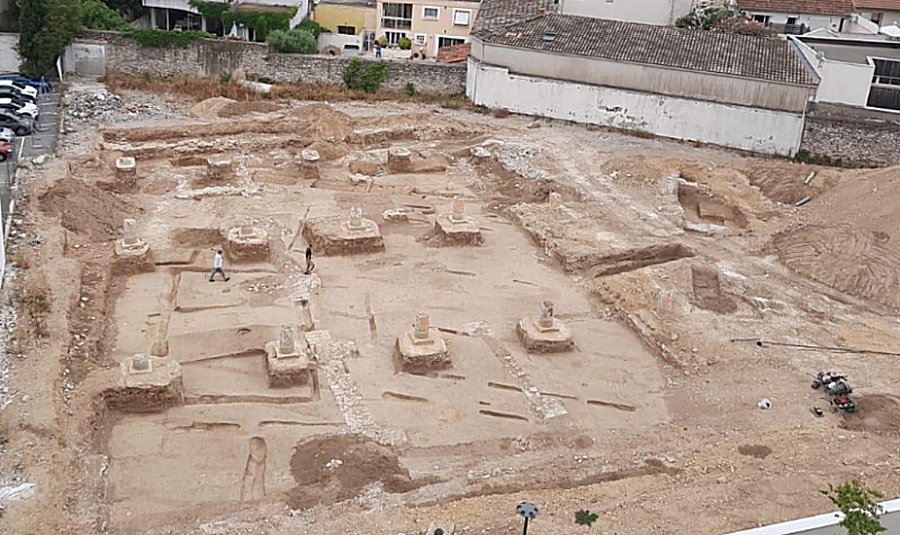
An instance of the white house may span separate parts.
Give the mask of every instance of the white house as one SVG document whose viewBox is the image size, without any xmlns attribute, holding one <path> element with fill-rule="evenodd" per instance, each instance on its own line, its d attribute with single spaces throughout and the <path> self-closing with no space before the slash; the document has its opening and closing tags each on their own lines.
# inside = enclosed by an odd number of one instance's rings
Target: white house
<svg viewBox="0 0 900 535">
<path fill-rule="evenodd" d="M 533 1 L 529 4 L 539 12 L 529 14 L 522 11 L 520 0 L 485 0 L 482 6 L 483 22 L 476 22 L 468 64 L 467 95 L 477 105 L 507 109 L 513 112 L 639 131 L 665 137 L 709 143 L 764 153 L 791 155 L 799 149 L 807 102 L 814 96 L 818 80 L 790 41 L 552 13 L 552 4 Z"/>
<path fill-rule="evenodd" d="M 188 0 L 142 0 L 142 5 L 149 10 L 150 27 L 165 30 L 188 30 L 209 31 L 215 33 L 229 33 L 229 28 L 222 29 L 220 22 L 207 20 Z M 295 26 L 309 14 L 311 5 L 309 0 L 205 0 L 230 4 L 232 10 L 257 10 L 266 11 L 297 8 L 297 13 L 291 21 L 291 27 Z"/>
<path fill-rule="evenodd" d="M 559 0 L 559 13 L 567 15 L 574 15 L 662 25 L 673 25 L 678 18 L 689 13 L 701 0 Z"/>
</svg>

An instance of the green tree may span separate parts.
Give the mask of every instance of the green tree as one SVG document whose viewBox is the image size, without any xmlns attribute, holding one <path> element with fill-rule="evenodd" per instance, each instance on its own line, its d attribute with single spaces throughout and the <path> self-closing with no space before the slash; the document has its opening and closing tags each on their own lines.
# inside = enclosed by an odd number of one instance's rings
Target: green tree
<svg viewBox="0 0 900 535">
<path fill-rule="evenodd" d="M 330 33 L 328 29 L 325 28 L 318 23 L 308 18 L 306 18 L 298 25 L 294 28 L 306 31 L 310 33 L 317 39 L 321 33 Z"/>
<path fill-rule="evenodd" d="M 265 42 L 268 34 L 269 33 L 267 20 L 264 16 L 260 16 L 255 27 L 255 33 L 256 41 L 261 42 Z"/>
<path fill-rule="evenodd" d="M 18 47 L 18 51 L 24 62 L 20 67 L 23 72 L 33 75 L 38 69 L 36 61 L 40 44 L 37 40 L 38 35 L 46 23 L 48 7 L 46 0 L 19 0 L 19 23 L 20 31 Z"/>
<path fill-rule="evenodd" d="M 844 518 L 839 524 L 847 530 L 848 535 L 876 535 L 887 530 L 881 524 L 879 518 L 882 510 L 877 501 L 884 496 L 876 491 L 867 488 L 857 480 L 853 480 L 835 487 L 830 484 L 828 490 L 819 491 L 824 495 L 844 514 Z"/>
<path fill-rule="evenodd" d="M 121 31 L 129 29 L 130 26 L 121 13 L 112 9 L 99 0 L 81 0 L 80 9 L 81 15 L 80 17 L 81 25 L 85 28 L 97 30 L 116 30 Z"/>
<path fill-rule="evenodd" d="M 317 41 L 310 32 L 296 28 L 287 31 L 283 30 L 274 30 L 268 33 L 267 42 L 275 48 L 279 52 L 288 53 L 312 54 L 317 52 Z"/>
<path fill-rule="evenodd" d="M 20 69 L 31 76 L 42 76 L 48 74 L 54 69 L 57 59 L 74 37 L 80 27 L 80 5 L 78 0 L 34 0 L 20 5 L 20 25 L 27 30 L 20 34 L 19 54 L 23 59 Z"/>
</svg>

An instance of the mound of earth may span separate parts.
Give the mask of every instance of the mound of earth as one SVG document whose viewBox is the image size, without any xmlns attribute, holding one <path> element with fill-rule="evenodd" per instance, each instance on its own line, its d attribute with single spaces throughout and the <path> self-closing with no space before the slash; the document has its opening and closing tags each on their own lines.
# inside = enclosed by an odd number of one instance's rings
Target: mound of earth
<svg viewBox="0 0 900 535">
<path fill-rule="evenodd" d="M 313 104 L 296 109 L 291 114 L 293 120 L 299 122 L 302 129 L 312 138 L 330 141 L 344 141 L 354 129 L 350 116 L 338 111 L 327 105 Z"/>
<path fill-rule="evenodd" d="M 114 238 L 119 234 L 123 221 L 127 217 L 133 217 L 137 215 L 136 209 L 126 202 L 118 198 L 114 193 L 106 191 L 86 182 L 74 179 L 59 181 L 39 198 L 40 209 L 47 215 L 60 217 L 62 226 L 68 230 L 94 241 L 106 241 Z"/>
<path fill-rule="evenodd" d="M 219 117 L 221 112 L 231 105 L 244 104 L 225 97 L 213 97 L 200 102 L 191 108 L 191 114 L 196 117 L 204 119 L 211 119 Z"/>
<path fill-rule="evenodd" d="M 857 399 L 858 406 L 855 414 L 847 415 L 841 425 L 845 429 L 860 431 L 868 430 L 877 432 L 900 433 L 900 401 L 897 397 L 885 395 L 863 395 Z"/>
<path fill-rule="evenodd" d="M 866 173 L 856 179 L 842 183 L 810 202 L 801 211 L 804 223 L 775 236 L 772 241 L 772 250 L 786 266 L 799 274 L 823 283 L 846 294 L 900 310 L 900 219 L 894 215 L 895 207 L 900 200 L 900 166 Z"/>
<path fill-rule="evenodd" d="M 291 458 L 291 472 L 298 486 L 289 493 L 287 501 L 293 509 L 305 509 L 320 504 L 327 505 L 355 497 L 362 489 L 373 483 L 380 482 L 386 492 L 399 493 L 410 491 L 428 482 L 413 481 L 407 469 L 401 466 L 395 451 L 361 436 L 345 435 L 326 435 L 311 438 L 298 443 Z"/>
<path fill-rule="evenodd" d="M 268 113 L 281 110 L 281 106 L 275 103 L 266 101 L 247 101 L 243 102 L 236 102 L 228 103 L 218 111 L 218 117 L 225 118 L 229 118 L 240 117 L 252 113 Z"/>
</svg>

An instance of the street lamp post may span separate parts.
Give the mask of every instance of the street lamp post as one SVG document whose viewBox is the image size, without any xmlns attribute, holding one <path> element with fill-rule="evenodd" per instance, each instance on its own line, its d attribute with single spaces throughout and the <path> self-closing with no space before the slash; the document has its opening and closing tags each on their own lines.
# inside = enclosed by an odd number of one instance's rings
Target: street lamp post
<svg viewBox="0 0 900 535">
<path fill-rule="evenodd" d="M 524 519 L 523 535 L 527 535 L 528 526 L 530 520 L 536 518 L 538 515 L 538 507 L 532 503 L 523 501 L 517 505 L 516 510 L 517 514 L 523 517 Z"/>
</svg>

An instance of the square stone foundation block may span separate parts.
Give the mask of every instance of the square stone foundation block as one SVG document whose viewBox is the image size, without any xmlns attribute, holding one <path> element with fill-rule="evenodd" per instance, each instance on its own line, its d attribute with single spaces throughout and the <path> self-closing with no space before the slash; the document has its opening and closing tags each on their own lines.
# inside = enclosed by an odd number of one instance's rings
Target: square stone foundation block
<svg viewBox="0 0 900 535">
<path fill-rule="evenodd" d="M 383 251 L 385 247 L 379 227 L 374 221 L 367 219 L 362 219 L 362 226 L 357 229 L 351 229 L 348 224 L 348 219 L 344 217 L 331 217 L 314 219 L 307 222 L 302 233 L 303 237 L 312 247 L 315 253 L 323 256 L 334 255 L 346 255 L 370 253 Z"/>
<path fill-rule="evenodd" d="M 558 320 L 553 319 L 553 327 L 542 327 L 537 319 L 523 319 L 516 325 L 516 334 L 527 351 L 539 353 L 551 353 L 571 351 L 574 347 L 574 342 L 571 332 L 567 326 Z"/>
<path fill-rule="evenodd" d="M 281 352 L 277 342 L 269 342 L 266 346 L 266 362 L 269 385 L 276 387 L 281 386 L 314 385 L 315 364 L 308 358 L 308 348 L 296 342 L 294 351 L 287 354 Z"/>
<path fill-rule="evenodd" d="M 433 242 L 444 245 L 457 246 L 475 246 L 482 245 L 484 241 L 482 234 L 478 226 L 473 220 L 466 218 L 460 221 L 453 221 L 449 214 L 441 214 L 436 218 L 434 232 L 438 240 L 432 240 Z"/>
<path fill-rule="evenodd" d="M 397 355 L 400 370 L 410 372 L 422 372 L 450 368 L 452 364 L 448 349 L 437 328 L 430 328 L 428 339 L 415 339 L 415 329 L 411 329 L 403 333 L 397 340 Z"/>
<path fill-rule="evenodd" d="M 253 235 L 241 235 L 241 227 L 236 227 L 229 230 L 226 243 L 226 248 L 229 258 L 235 261 L 263 261 L 269 258 L 270 250 L 267 233 L 263 228 L 253 227 L 254 231 Z"/>
<path fill-rule="evenodd" d="M 157 357 L 149 356 L 150 366 L 149 371 L 141 370 L 134 370 L 131 357 L 120 363 L 119 378 L 115 387 L 104 391 L 104 396 L 110 408 L 131 412 L 140 412 L 157 411 L 184 403 L 184 394 L 181 365 L 170 357 Z"/>
</svg>

